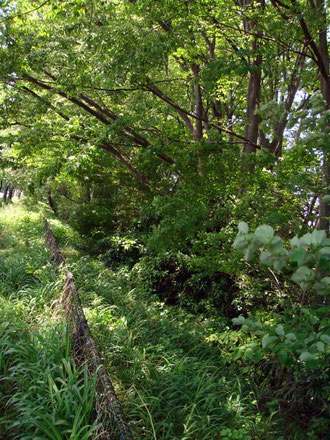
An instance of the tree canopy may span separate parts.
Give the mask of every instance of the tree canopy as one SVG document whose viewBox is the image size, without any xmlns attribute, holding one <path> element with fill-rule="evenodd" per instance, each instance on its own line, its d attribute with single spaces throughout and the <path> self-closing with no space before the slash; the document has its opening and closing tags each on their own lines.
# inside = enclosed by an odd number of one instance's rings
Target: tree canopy
<svg viewBox="0 0 330 440">
<path fill-rule="evenodd" d="M 277 341 L 296 326 L 291 307 L 316 307 L 319 321 L 323 317 L 329 291 L 330 151 L 330 91 L 327 2 L 323 0 L 28 0 L 14 1 L 2 0 L 0 15 L 0 115 L 1 177 L 4 199 L 11 199 L 15 190 L 48 204 L 55 215 L 69 222 L 85 239 L 90 252 L 102 255 L 109 264 L 125 262 L 162 300 L 202 313 L 215 309 L 223 316 L 260 332 L 262 350 L 274 346 L 273 354 L 280 352 L 286 369 L 293 365 Z M 290 356 L 300 362 L 318 358 L 309 344 L 324 343 L 320 335 L 314 341 L 290 350 Z M 256 316 L 261 311 L 269 315 L 275 310 L 280 317 L 272 329 L 260 330 Z M 259 362 L 262 351 L 256 351 L 245 356 Z M 232 247 L 234 239 L 236 250 L 244 252 L 248 263 Z M 252 259 L 260 248 L 260 264 Z M 249 313 L 255 314 L 248 326 L 245 322 Z M 291 327 L 282 336 L 282 330 L 289 321 Z M 313 335 L 317 334 L 316 324 L 310 324 Z"/>
</svg>

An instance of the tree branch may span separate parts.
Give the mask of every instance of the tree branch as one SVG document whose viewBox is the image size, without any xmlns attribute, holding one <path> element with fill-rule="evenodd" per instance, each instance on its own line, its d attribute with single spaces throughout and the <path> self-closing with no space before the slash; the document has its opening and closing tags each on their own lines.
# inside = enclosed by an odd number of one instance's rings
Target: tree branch
<svg viewBox="0 0 330 440">
<path fill-rule="evenodd" d="M 90 98 L 80 93 L 81 100 L 82 99 L 90 105 L 87 105 L 83 102 L 77 98 L 68 96 L 66 93 L 58 90 L 57 91 L 52 87 L 35 78 L 30 75 L 26 75 L 22 78 L 46 90 L 55 90 L 57 94 L 58 94 L 86 111 L 90 114 L 95 117 L 101 122 L 106 125 L 110 125 L 110 121 L 104 116 L 106 116 L 113 120 L 117 120 L 118 116 L 108 110 L 103 108 L 98 104 Z M 151 145 L 147 140 L 140 135 L 135 133 L 130 127 L 124 127 L 128 133 L 121 131 L 123 135 L 133 141 L 140 146 L 144 148 L 150 147 Z M 162 153 L 156 153 L 157 157 L 170 164 L 174 164 L 174 160 L 166 155 Z M 97 109 L 99 111 L 95 111 L 91 106 Z"/>
<path fill-rule="evenodd" d="M 36 11 L 40 9 L 45 5 L 51 1 L 52 0 L 46 0 L 46 1 L 42 3 L 42 4 L 35 8 L 31 10 L 24 12 L 16 14 L 12 16 L 10 16 L 0 22 L 0 24 L 1 24 L 14 19 L 14 18 L 29 14 Z"/>
<path fill-rule="evenodd" d="M 147 89 L 151 91 L 154 95 L 158 97 L 165 102 L 174 108 L 178 113 L 181 117 L 192 134 L 194 135 L 194 129 L 193 125 L 190 120 L 186 111 L 183 109 L 170 98 L 168 97 L 157 87 L 149 80 L 148 79 L 146 86 Z"/>
</svg>

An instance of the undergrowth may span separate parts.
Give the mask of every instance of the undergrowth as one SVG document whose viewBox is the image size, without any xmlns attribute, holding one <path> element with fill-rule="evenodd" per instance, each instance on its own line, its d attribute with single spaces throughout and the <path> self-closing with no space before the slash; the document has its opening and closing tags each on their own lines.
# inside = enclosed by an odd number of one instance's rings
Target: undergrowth
<svg viewBox="0 0 330 440">
<path fill-rule="evenodd" d="M 74 276 L 92 331 L 105 359 L 105 363 L 136 439 L 157 440 L 283 440 L 318 439 L 317 432 L 324 432 L 325 419 L 316 414 L 314 423 L 304 424 L 303 416 L 293 415 L 294 411 L 283 412 L 272 383 L 278 377 L 285 377 L 285 371 L 276 371 L 264 358 L 255 363 L 235 356 L 238 347 L 251 342 L 245 333 L 232 327 L 230 320 L 219 315 L 203 315 L 165 304 L 158 296 L 138 283 L 131 265 L 119 264 L 110 268 L 100 259 L 82 254 L 79 238 L 69 227 L 54 219 L 50 223 Z M 87 378 L 85 371 L 77 371 L 72 363 L 66 327 L 60 323 L 59 302 L 60 283 L 44 248 L 43 225 L 39 213 L 25 210 L 21 204 L 5 208 L 2 212 L 0 229 L 1 238 L 0 299 L 1 303 L 0 386 L 0 432 L 3 438 L 38 439 L 88 439 L 96 428 L 96 422 L 90 423 L 95 382 Z M 292 408 L 299 407 L 291 396 L 287 402 Z"/>
<path fill-rule="evenodd" d="M 267 408 L 261 401 L 268 392 L 266 382 L 260 381 L 255 371 L 257 366 L 234 362 L 232 348 L 242 341 L 243 334 L 229 329 L 226 321 L 218 318 L 206 320 L 179 308 L 166 306 L 157 296 L 136 288 L 131 281 L 131 271 L 125 267 L 112 271 L 94 259 L 85 256 L 71 261 L 71 267 L 84 302 L 88 319 L 99 344 L 105 355 L 108 368 L 115 381 L 120 398 L 124 404 L 127 417 L 131 424 L 136 439 L 205 439 L 261 439 L 301 439 L 305 437 L 298 423 L 283 419 L 274 403 Z"/>
<path fill-rule="evenodd" d="M 84 440 L 91 437 L 96 428 L 96 422 L 91 422 L 93 407 L 95 381 L 89 377 L 84 369 L 77 369 L 74 365 L 70 352 L 69 330 L 60 313 L 59 301 L 61 285 L 53 265 L 48 262 L 49 258 L 44 245 L 44 227 L 41 215 L 37 212 L 27 211 L 20 203 L 2 207 L 0 213 L 0 407 L 0 439 L 51 439 L 55 440 L 66 439 Z M 61 227 L 62 235 L 66 235 L 66 227 Z"/>
</svg>

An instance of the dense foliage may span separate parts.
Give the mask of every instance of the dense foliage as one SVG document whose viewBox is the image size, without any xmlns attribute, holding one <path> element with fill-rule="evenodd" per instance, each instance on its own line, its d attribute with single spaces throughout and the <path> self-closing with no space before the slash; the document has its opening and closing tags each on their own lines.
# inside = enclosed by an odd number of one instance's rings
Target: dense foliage
<svg viewBox="0 0 330 440">
<path fill-rule="evenodd" d="M 278 413 L 287 427 L 301 411 L 299 421 L 309 438 L 321 438 L 326 429 L 329 370 L 329 311 L 330 129 L 330 91 L 328 35 L 328 18 L 325 0 L 115 0 L 21 0 L 17 2 L 2 0 L 0 14 L 0 103 L 1 189 L 5 203 L 22 194 L 31 201 L 46 203 L 58 219 L 65 220 L 79 235 L 78 249 L 100 260 L 118 276 L 126 296 L 131 288 L 143 293 L 140 300 L 147 303 L 156 294 L 163 307 L 177 306 L 180 313 L 192 315 L 202 323 L 213 321 L 209 343 L 223 348 L 223 356 L 236 372 L 254 383 L 257 413 L 272 418 Z M 158 438 L 196 438 L 217 436 L 202 424 L 182 432 L 183 419 Z M 224 426 L 221 438 L 236 438 L 229 428 L 241 426 L 237 419 Z M 260 438 L 268 432 L 260 427 L 260 436 L 248 429 L 238 435 Z M 151 329 L 144 328 L 146 341 L 157 346 Z M 294 439 L 295 427 L 277 434 Z M 149 381 L 161 380 L 154 371 Z M 146 428 L 146 438 L 156 435 Z M 260 261 L 253 258 L 260 249 Z"/>
</svg>

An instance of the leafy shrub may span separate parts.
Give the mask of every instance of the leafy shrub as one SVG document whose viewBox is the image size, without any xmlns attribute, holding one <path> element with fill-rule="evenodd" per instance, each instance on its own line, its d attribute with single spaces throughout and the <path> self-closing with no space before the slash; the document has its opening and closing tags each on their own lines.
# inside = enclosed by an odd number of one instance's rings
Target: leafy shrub
<svg viewBox="0 0 330 440">
<path fill-rule="evenodd" d="M 243 251 L 246 259 L 251 261 L 255 256 L 257 251 L 261 251 L 259 257 L 261 263 L 269 266 L 276 271 L 285 271 L 296 286 L 293 290 L 292 306 L 288 309 L 279 314 L 272 314 L 262 323 L 255 319 L 242 316 L 233 319 L 234 324 L 241 325 L 243 331 L 251 334 L 251 341 L 237 349 L 234 355 L 236 359 L 241 357 L 258 363 L 263 358 L 266 362 L 265 370 L 269 372 L 276 365 L 281 372 L 278 376 L 277 386 L 279 395 L 286 396 L 292 401 L 300 402 L 305 411 L 318 405 L 322 407 L 329 396 L 330 388 L 329 383 L 330 367 L 330 330 L 329 307 L 327 303 L 327 298 L 330 293 L 330 278 L 326 275 L 330 269 L 330 241 L 327 237 L 325 231 L 315 230 L 300 237 L 295 237 L 290 240 L 290 248 L 286 248 L 283 241 L 279 236 L 275 235 L 272 227 L 268 225 L 259 226 L 254 233 L 249 233 L 248 225 L 240 221 L 239 232 L 234 243 L 235 248 Z"/>
<path fill-rule="evenodd" d="M 235 314 L 231 308 L 232 299 L 236 289 L 235 285 L 232 279 L 228 274 L 219 272 L 204 272 L 193 270 L 187 266 L 179 255 L 170 253 L 164 253 L 157 256 L 145 256 L 141 260 L 134 268 L 134 273 L 141 285 L 146 286 L 153 292 L 157 293 L 160 299 L 168 304 L 174 305 L 177 304 L 183 306 L 192 311 L 197 312 L 204 312 L 208 310 L 219 313 L 220 312 L 228 316 Z"/>
<path fill-rule="evenodd" d="M 141 256 L 145 251 L 145 249 L 141 243 L 135 238 L 131 236 L 123 235 L 118 235 L 107 238 L 98 241 L 98 247 L 101 243 L 101 245 L 104 250 L 103 254 L 101 256 L 103 260 L 107 266 L 111 267 L 115 266 L 119 264 L 124 264 L 133 267 L 135 263 L 139 260 Z"/>
</svg>

